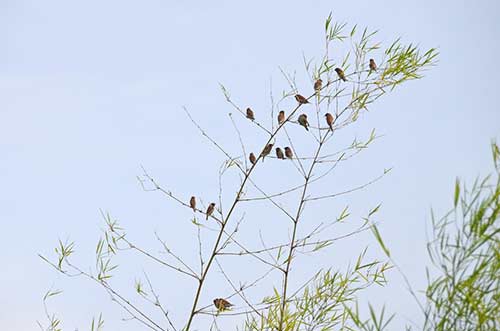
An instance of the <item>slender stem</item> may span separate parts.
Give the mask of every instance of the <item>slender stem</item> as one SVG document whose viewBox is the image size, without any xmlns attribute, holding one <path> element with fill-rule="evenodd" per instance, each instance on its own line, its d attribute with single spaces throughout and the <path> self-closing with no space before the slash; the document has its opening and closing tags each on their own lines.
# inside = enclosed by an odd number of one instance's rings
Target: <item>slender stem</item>
<svg viewBox="0 0 500 331">
<path fill-rule="evenodd" d="M 305 203 L 306 199 L 305 197 L 307 192 L 308 185 L 314 168 L 316 164 L 325 139 L 323 138 L 320 142 L 315 154 L 314 159 L 305 178 L 305 183 L 302 192 L 296 216 L 294 221 L 293 228 L 292 237 L 290 243 L 289 252 L 285 269 L 284 276 L 281 308 L 280 313 L 279 331 L 283 331 L 283 326 L 285 314 L 287 298 L 287 293 L 290 270 L 291 262 L 293 258 L 293 253 L 296 247 L 295 245 L 295 241 L 299 219 Z M 325 135 L 326 138 L 329 135 Z"/>
</svg>

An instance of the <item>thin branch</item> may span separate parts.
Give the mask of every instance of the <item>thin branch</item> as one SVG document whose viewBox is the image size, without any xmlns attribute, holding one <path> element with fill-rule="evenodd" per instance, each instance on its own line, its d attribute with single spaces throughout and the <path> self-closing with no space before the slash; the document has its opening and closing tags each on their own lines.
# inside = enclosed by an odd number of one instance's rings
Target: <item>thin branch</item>
<svg viewBox="0 0 500 331">
<path fill-rule="evenodd" d="M 314 197 L 308 198 L 307 197 L 306 201 L 315 201 L 320 200 L 337 197 L 338 196 L 343 195 L 357 191 L 362 189 L 378 181 L 386 175 L 390 170 L 385 170 L 383 174 L 377 177 L 366 183 L 351 189 L 340 192 L 333 194 Z"/>
<path fill-rule="evenodd" d="M 175 331 L 177 331 L 172 321 L 169 316 L 169 311 L 165 310 L 161 303 L 159 299 L 159 295 L 155 292 L 154 288 L 147 274 L 144 271 L 144 275 L 149 286 L 151 292 L 155 298 L 155 301 L 153 302 L 152 303 L 159 308 L 169 324 L 173 329 Z"/>
</svg>

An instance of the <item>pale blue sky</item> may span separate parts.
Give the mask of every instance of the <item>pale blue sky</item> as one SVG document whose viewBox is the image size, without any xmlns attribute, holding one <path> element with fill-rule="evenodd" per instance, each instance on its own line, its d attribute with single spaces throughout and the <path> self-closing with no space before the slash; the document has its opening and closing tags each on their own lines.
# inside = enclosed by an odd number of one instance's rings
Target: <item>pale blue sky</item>
<svg viewBox="0 0 500 331">
<path fill-rule="evenodd" d="M 192 234 L 188 212 L 158 194 L 142 192 L 135 178 L 143 164 L 156 179 L 186 198 L 194 192 L 208 200 L 217 195 L 217 170 L 223 158 L 192 126 L 181 109 L 184 104 L 208 131 L 238 153 L 233 130 L 226 116 L 231 111 L 221 94 L 217 83 L 223 82 L 242 106 L 251 105 L 259 115 L 268 110 L 270 78 L 276 91 L 286 88 L 277 67 L 297 72 L 298 81 L 307 87 L 301 57 L 321 55 L 324 20 L 331 10 L 335 19 L 380 30 L 378 38 L 386 45 L 399 36 L 424 48 L 439 47 L 439 65 L 428 72 L 423 80 L 411 82 L 381 100 L 351 133 L 366 137 L 372 127 L 385 136 L 341 172 L 342 178 L 333 178 L 332 185 L 358 183 L 385 168 L 395 167 L 391 174 L 368 190 L 332 204 L 334 214 L 347 199 L 357 216 L 383 201 L 381 230 L 395 258 L 417 289 L 425 288 L 425 244 L 430 206 L 443 213 L 451 204 L 451 193 L 456 175 L 469 179 L 490 170 L 489 141 L 500 136 L 498 101 L 500 6 L 498 1 L 337 1 L 254 1 L 250 4 L 232 1 L 48 1 L 2 0 L 0 4 L 0 151 L 0 221 L 2 225 L 0 288 L 0 325 L 3 330 L 33 330 L 43 315 L 41 297 L 50 286 L 66 291 L 50 307 L 62 315 L 67 330 L 88 328 L 91 317 L 103 311 L 109 330 L 138 330 L 137 324 L 119 321 L 124 316 L 100 289 L 85 280 L 69 280 L 58 275 L 38 258 L 37 253 L 51 254 L 58 238 L 75 240 L 82 265 L 92 265 L 91 257 L 102 226 L 99 209 L 110 211 L 144 245 L 158 251 L 151 234 L 156 229 L 176 248 L 193 258 L 193 243 L 183 240 Z M 138 263 L 121 271 L 127 276 L 117 280 L 117 285 L 130 286 L 143 269 L 154 273 L 165 301 L 174 304 L 173 317 L 184 322 L 183 312 L 193 290 L 166 271 L 159 271 L 150 265 Z M 386 302 L 389 309 L 400 313 L 394 331 L 409 319 L 419 321 L 419 312 L 396 273 L 390 274 L 391 285 L 368 298 L 378 304 Z M 227 293 L 227 284 L 215 279 L 204 300 Z M 334 250 L 321 261 L 341 268 L 345 250 Z M 244 131 L 250 146 L 261 146 L 264 137 L 253 138 L 249 129 Z M 361 251 L 368 236 L 361 241 L 338 246 Z M 235 261 L 230 270 L 244 269 L 246 264 Z M 311 271 L 317 265 L 311 260 Z"/>
</svg>

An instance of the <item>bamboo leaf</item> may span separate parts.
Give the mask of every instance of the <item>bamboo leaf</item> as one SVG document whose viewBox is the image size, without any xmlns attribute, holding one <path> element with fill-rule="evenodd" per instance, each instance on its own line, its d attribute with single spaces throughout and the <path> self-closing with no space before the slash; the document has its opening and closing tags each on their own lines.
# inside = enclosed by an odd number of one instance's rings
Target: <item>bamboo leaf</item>
<svg viewBox="0 0 500 331">
<path fill-rule="evenodd" d="M 389 257 L 390 257 L 390 253 L 388 249 L 384 243 L 378 229 L 374 223 L 371 227 L 372 232 L 385 254 Z"/>
<path fill-rule="evenodd" d="M 455 184 L 454 201 L 454 206 L 457 207 L 458 202 L 460 194 L 460 182 L 458 178 L 457 177 Z"/>
</svg>

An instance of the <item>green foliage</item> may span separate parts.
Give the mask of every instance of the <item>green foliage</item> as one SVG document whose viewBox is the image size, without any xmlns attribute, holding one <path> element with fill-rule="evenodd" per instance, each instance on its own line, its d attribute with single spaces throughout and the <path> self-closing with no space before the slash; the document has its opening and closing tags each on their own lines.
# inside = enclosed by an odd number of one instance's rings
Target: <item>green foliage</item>
<svg viewBox="0 0 500 331">
<path fill-rule="evenodd" d="M 45 294 L 43 298 L 43 302 L 45 313 L 45 318 L 48 324 L 45 327 L 39 320 L 37 323 L 41 331 L 63 331 L 64 329 L 62 325 L 63 324 L 60 318 L 58 318 L 55 314 L 49 313 L 47 306 L 48 300 L 53 298 L 57 296 L 63 292 L 60 290 L 48 290 Z M 101 313 L 96 321 L 94 317 L 91 322 L 90 331 L 102 331 L 104 326 L 104 320 Z"/>
<path fill-rule="evenodd" d="M 104 326 L 104 321 L 102 315 L 103 314 L 100 314 L 97 320 L 94 318 L 92 319 L 91 326 L 90 330 L 93 331 L 99 331 L 103 330 Z"/>
<path fill-rule="evenodd" d="M 458 180 L 456 181 L 454 197 L 454 208 L 438 221 L 433 218 L 433 239 L 428 245 L 429 254 L 437 270 L 437 275 L 429 275 L 429 284 L 426 292 L 428 300 L 427 317 L 424 329 L 438 331 L 461 330 L 500 330 L 500 170 L 497 165 L 498 155 L 498 145 L 492 143 L 493 157 L 495 165 L 495 174 L 475 181 L 471 189 L 461 188 Z"/>
<path fill-rule="evenodd" d="M 364 261 L 366 249 L 358 258 L 355 265 L 344 272 L 330 270 L 318 272 L 311 281 L 300 288 L 290 297 L 286 306 L 284 320 L 284 331 L 313 330 L 383 330 L 392 317 L 385 321 L 384 310 L 378 319 L 370 306 L 370 318 L 363 321 L 357 307 L 357 294 L 374 284 L 382 286 L 386 283 L 385 272 L 391 268 L 387 263 L 376 261 Z M 268 305 L 261 315 L 248 317 L 243 329 L 250 331 L 276 330 L 280 324 L 280 308 L 282 297 L 276 289 L 273 296 L 264 298 L 261 303 Z M 384 326 L 384 328 L 371 328 L 374 326 Z"/>
<path fill-rule="evenodd" d="M 39 328 L 43 331 L 62 331 L 61 322 L 61 320 L 54 314 L 50 314 L 48 311 L 47 306 L 47 302 L 49 299 L 62 293 L 62 291 L 60 290 L 48 290 L 44 296 L 43 298 L 43 302 L 45 311 L 46 319 L 48 323 L 48 325 L 43 327 L 42 323 L 38 322 L 37 321 Z"/>
<path fill-rule="evenodd" d="M 422 54 L 416 46 L 411 44 L 407 45 L 402 44 L 398 38 L 384 53 L 388 57 L 386 61 L 387 65 L 381 76 L 381 82 L 389 83 L 393 88 L 402 82 L 408 80 L 422 78 L 422 74 L 419 72 L 424 68 L 435 65 L 438 53 L 436 49 L 432 48 Z"/>
</svg>

